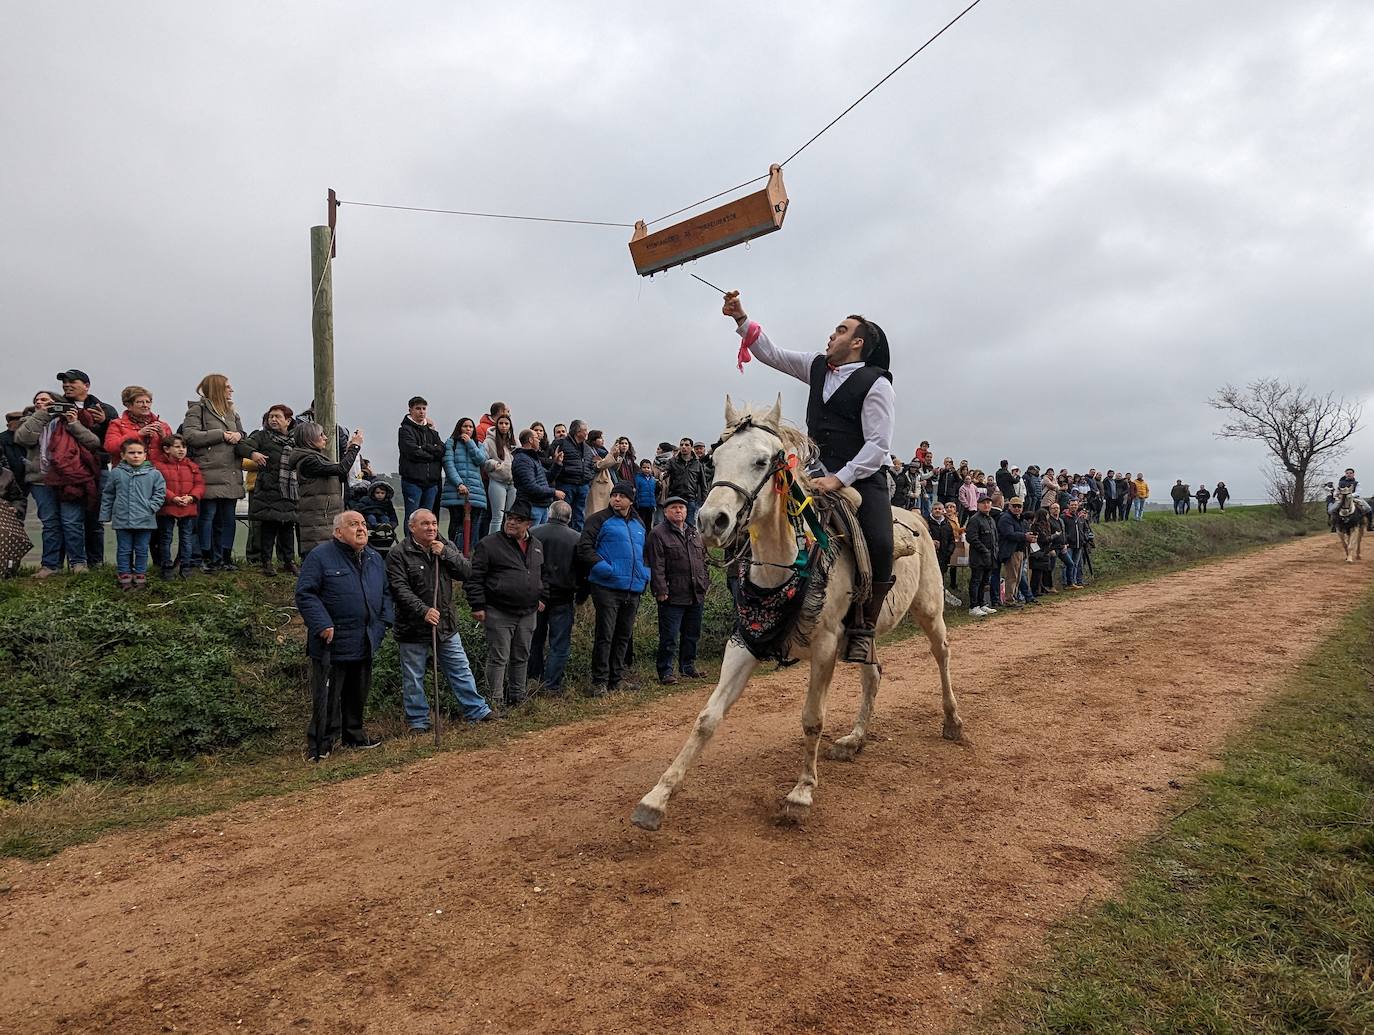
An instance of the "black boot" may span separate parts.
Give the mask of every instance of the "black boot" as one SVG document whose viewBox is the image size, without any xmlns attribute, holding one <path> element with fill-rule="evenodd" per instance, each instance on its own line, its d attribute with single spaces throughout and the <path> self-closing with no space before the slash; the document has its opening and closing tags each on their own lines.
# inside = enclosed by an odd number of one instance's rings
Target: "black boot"
<svg viewBox="0 0 1374 1035">
<path fill-rule="evenodd" d="M 846 629 L 847 637 L 843 661 L 860 664 L 877 664 L 875 641 L 876 626 L 885 598 L 895 583 L 895 578 L 882 583 L 875 583 L 868 601 L 862 606 L 861 613 L 856 616 L 851 612 L 852 625 Z"/>
</svg>

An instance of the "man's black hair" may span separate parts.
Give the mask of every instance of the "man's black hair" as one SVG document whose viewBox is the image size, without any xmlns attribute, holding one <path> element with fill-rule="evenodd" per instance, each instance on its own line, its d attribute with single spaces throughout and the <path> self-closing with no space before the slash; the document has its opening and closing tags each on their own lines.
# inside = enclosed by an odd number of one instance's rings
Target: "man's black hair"
<svg viewBox="0 0 1374 1035">
<path fill-rule="evenodd" d="M 427 401 L 424 397 L 416 395 L 410 398 L 408 402 L 408 408 L 412 408 L 417 405 L 428 405 Z"/>
<path fill-rule="evenodd" d="M 866 365 L 876 366 L 885 370 L 890 369 L 890 350 L 886 336 L 880 326 L 860 314 L 850 314 L 849 319 L 857 320 L 858 324 L 852 336 L 860 338 L 865 342 L 860 356 Z"/>
</svg>

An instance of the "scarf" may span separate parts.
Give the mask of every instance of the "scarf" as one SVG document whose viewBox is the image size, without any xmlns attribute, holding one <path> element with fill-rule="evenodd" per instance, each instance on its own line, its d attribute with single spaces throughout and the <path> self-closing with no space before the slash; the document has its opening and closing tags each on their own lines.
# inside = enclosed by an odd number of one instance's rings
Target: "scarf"
<svg viewBox="0 0 1374 1035">
<path fill-rule="evenodd" d="M 157 415 L 151 412 L 145 416 L 140 416 L 135 414 L 128 410 L 124 410 L 123 417 L 136 427 L 142 428 L 151 424 L 157 423 L 161 420 Z"/>
</svg>

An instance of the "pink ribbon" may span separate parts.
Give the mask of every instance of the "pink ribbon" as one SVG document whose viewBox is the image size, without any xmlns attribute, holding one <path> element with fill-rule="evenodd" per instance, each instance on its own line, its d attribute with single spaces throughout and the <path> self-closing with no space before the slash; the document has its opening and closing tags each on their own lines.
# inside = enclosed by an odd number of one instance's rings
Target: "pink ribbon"
<svg viewBox="0 0 1374 1035">
<path fill-rule="evenodd" d="M 742 337 L 737 357 L 737 367 L 742 374 L 744 364 L 752 360 L 750 349 L 757 341 L 761 333 L 761 326 L 756 322 L 751 321 Z"/>
</svg>

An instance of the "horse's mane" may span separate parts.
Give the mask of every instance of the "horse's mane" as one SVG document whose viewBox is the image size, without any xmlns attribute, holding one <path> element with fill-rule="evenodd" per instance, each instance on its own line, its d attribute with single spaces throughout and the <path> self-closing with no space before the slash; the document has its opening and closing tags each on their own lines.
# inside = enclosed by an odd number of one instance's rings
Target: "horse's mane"
<svg viewBox="0 0 1374 1035">
<path fill-rule="evenodd" d="M 738 421 L 742 422 L 747 416 L 750 420 L 753 426 L 776 434 L 781 441 L 784 452 L 797 455 L 799 463 L 794 475 L 805 484 L 809 482 L 804 469 L 806 461 L 815 454 L 816 448 L 814 442 L 799 428 L 786 420 L 780 420 L 774 429 L 771 417 L 773 407 L 750 403 L 736 411 Z M 735 425 L 726 429 L 722 437 L 725 441 L 733 433 Z"/>
</svg>

